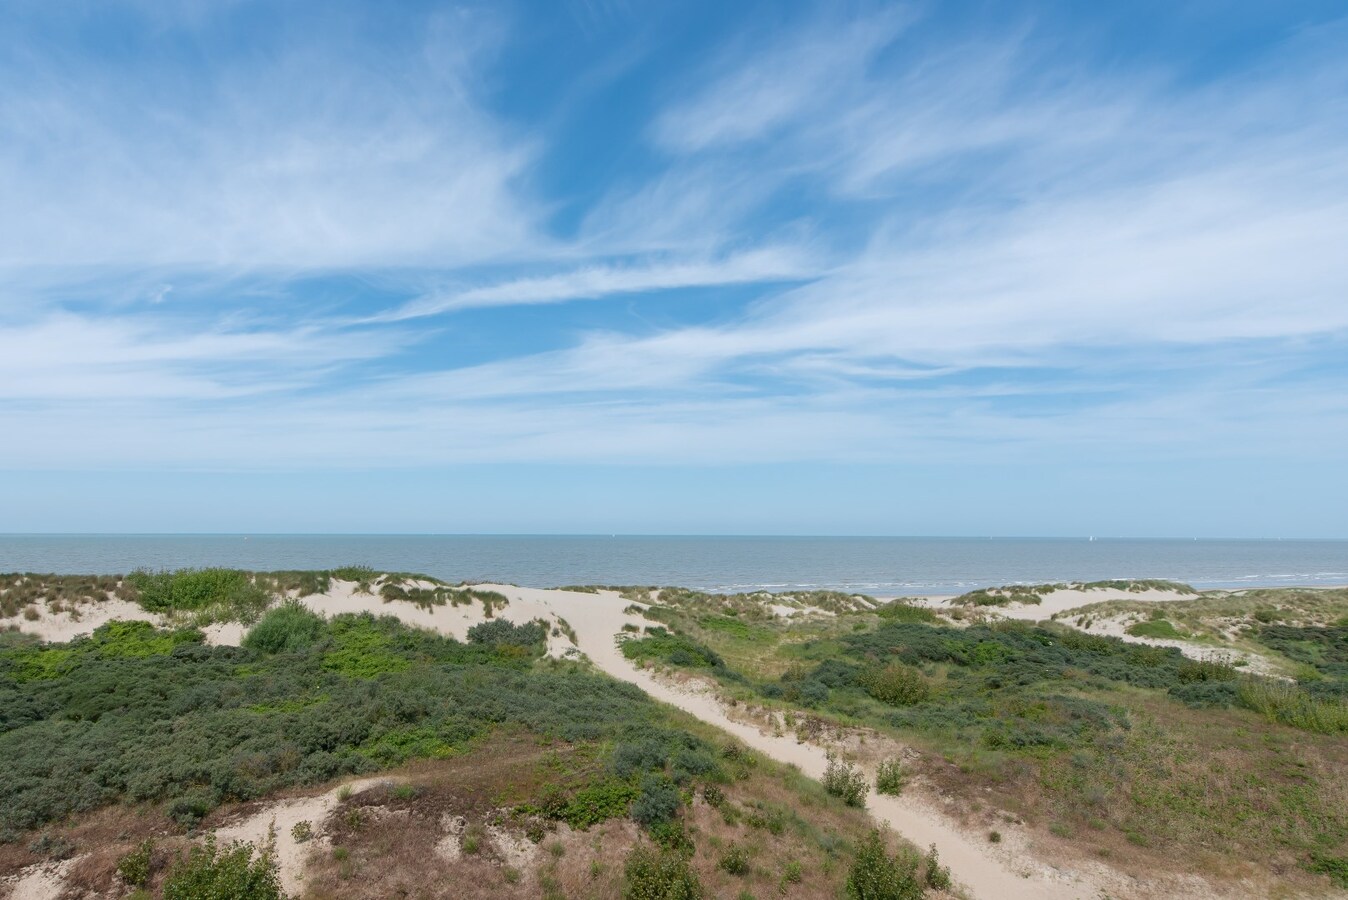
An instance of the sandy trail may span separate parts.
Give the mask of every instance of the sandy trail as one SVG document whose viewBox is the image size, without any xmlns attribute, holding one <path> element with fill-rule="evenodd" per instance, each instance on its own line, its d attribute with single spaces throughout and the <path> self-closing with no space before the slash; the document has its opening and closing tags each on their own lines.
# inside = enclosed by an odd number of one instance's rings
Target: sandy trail
<svg viewBox="0 0 1348 900">
<path fill-rule="evenodd" d="M 629 661 L 620 652 L 614 639 L 625 623 L 645 625 L 647 620 L 622 612 L 629 602 L 611 593 L 592 594 L 502 586 L 488 586 L 509 596 L 512 610 L 517 599 L 561 612 L 577 633 L 579 648 L 602 670 L 613 677 L 636 685 L 653 697 L 674 706 L 736 737 L 743 743 L 781 763 L 794 765 L 811 778 L 822 779 L 828 760 L 824 748 L 798 742 L 794 737 L 761 733 L 759 728 L 733 720 L 714 696 L 684 692 L 662 682 Z M 935 844 L 942 860 L 973 897 L 1003 900 L 1046 900 L 1095 897 L 1099 893 L 1088 885 L 1074 882 L 1072 877 L 1026 859 L 1019 866 L 1010 866 L 929 809 L 910 799 L 876 794 L 873 790 L 867 797 L 867 810 L 876 820 L 887 824 L 908 840 L 922 848 Z"/>
<path fill-rule="evenodd" d="M 647 620 L 622 611 L 631 604 L 613 592 L 587 593 L 486 584 L 478 587 L 501 592 L 510 600 L 498 616 L 518 624 L 538 618 L 553 623 L 562 618 L 576 631 L 578 649 L 609 676 L 634 684 L 654 698 L 678 708 L 718 728 L 778 762 L 796 766 L 809 777 L 821 779 L 828 761 L 825 748 L 760 731 L 758 727 L 733 720 L 714 695 L 679 690 L 634 665 L 621 654 L 615 641 L 624 624 L 647 625 Z M 1006 853 L 1003 859 L 984 843 L 965 834 L 938 811 L 910 798 L 871 794 L 867 798 L 867 812 L 922 849 L 935 844 L 943 862 L 972 897 L 987 900 L 1059 900 L 1096 897 L 1100 894 L 1078 873 L 1057 870 L 1029 858 Z M 270 824 L 275 821 L 278 859 L 287 891 L 297 891 L 302 884 L 303 863 L 310 847 L 295 843 L 290 830 L 300 820 L 310 820 L 316 829 L 336 804 L 336 791 L 315 797 L 281 801 L 216 833 L 221 840 L 265 841 Z M 481 604 L 423 609 L 406 602 L 385 603 L 376 595 L 358 593 L 352 583 L 335 582 L 330 593 L 302 598 L 302 604 L 325 615 L 366 612 L 395 615 L 408 624 L 464 639 L 470 627 L 484 620 Z M 113 607 L 73 625 L 72 631 L 89 633 L 95 624 L 111 618 L 150 618 L 142 610 Z M 234 643 L 242 637 L 243 628 L 218 626 L 211 631 L 212 643 Z M 575 651 L 566 637 L 549 636 L 549 653 L 561 656 Z M 359 791 L 385 778 L 352 785 Z"/>
</svg>

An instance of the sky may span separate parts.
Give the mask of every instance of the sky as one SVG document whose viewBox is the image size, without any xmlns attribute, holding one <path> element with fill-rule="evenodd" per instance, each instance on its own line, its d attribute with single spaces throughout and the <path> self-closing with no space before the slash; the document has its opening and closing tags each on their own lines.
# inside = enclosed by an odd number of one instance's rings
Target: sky
<svg viewBox="0 0 1348 900">
<path fill-rule="evenodd" d="M 1027 535 L 1348 537 L 1348 17 L 1341 2 L 831 3 L 574 0 L 469 3 L 219 0 L 9 0 L 0 11 L 0 532 L 265 532 Z"/>
</svg>

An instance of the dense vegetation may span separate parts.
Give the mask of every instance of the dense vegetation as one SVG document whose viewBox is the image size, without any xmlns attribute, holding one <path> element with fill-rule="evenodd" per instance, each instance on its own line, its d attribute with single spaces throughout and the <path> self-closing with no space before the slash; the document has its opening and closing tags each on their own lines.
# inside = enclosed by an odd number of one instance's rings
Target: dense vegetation
<svg viewBox="0 0 1348 900">
<path fill-rule="evenodd" d="M 514 728 L 573 742 L 607 741 L 612 748 L 613 795 L 586 806 L 602 815 L 624 815 L 648 793 L 668 799 L 661 777 L 678 784 L 714 769 L 714 758 L 694 738 L 661 726 L 662 713 L 636 689 L 564 663 L 539 663 L 545 631 L 540 625 L 494 621 L 475 627 L 467 644 L 403 626 L 395 618 L 345 614 L 328 621 L 288 603 L 265 615 L 241 648 L 205 646 L 196 629 L 159 630 L 144 622 L 113 622 L 68 645 L 43 645 L 8 634 L 0 645 L 0 758 L 6 759 L 6 778 L 0 781 L 0 838 L 115 801 L 167 801 L 172 816 L 189 827 L 222 801 L 255 799 L 286 785 L 320 782 L 343 774 L 373 771 L 415 756 L 432 757 L 460 753 L 493 729 Z M 651 801 L 652 819 L 667 818 L 665 807 Z"/>
<path fill-rule="evenodd" d="M 1247 637 L 1300 664 L 1302 678 L 1295 682 L 1252 675 L 1224 663 L 1193 661 L 1171 647 L 1148 646 L 1065 627 L 1002 621 L 961 626 L 934 621 L 930 610 L 898 604 L 846 617 L 794 642 L 786 624 L 761 644 L 758 658 L 743 646 L 744 635 L 708 626 L 709 614 L 663 613 L 664 627 L 625 643 L 627 656 L 697 670 L 718 678 L 726 692 L 741 700 L 795 710 L 789 721 L 868 726 L 934 752 L 925 758 L 957 762 L 919 765 L 912 770 L 960 791 L 974 784 L 993 792 L 1006 806 L 1036 817 L 1056 836 L 1151 860 L 1164 853 L 1272 854 L 1282 863 L 1333 875 L 1348 858 L 1348 809 L 1342 787 L 1348 777 L 1348 624 L 1295 625 L 1253 622 Z M 1159 617 L 1146 620 L 1145 635 L 1180 636 L 1171 623 Z M 728 659 L 754 659 L 756 672 L 740 672 Z M 848 793 L 839 769 L 837 794 Z"/>
</svg>

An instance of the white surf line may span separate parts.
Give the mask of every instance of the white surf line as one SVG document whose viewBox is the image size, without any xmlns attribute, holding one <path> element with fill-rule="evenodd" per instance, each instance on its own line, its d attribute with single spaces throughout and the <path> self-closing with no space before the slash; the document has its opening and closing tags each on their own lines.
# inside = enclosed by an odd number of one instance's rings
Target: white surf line
<svg viewBox="0 0 1348 900">
<path fill-rule="evenodd" d="M 580 649 L 606 674 L 640 687 L 653 698 L 668 703 L 736 737 L 745 744 L 782 763 L 796 765 L 806 776 L 821 780 L 828 761 L 825 749 L 789 737 L 764 734 L 756 727 L 731 719 L 719 702 L 709 695 L 680 692 L 656 679 L 624 657 L 614 641 L 623 624 L 649 625 L 645 620 L 622 612 L 629 602 L 610 594 L 599 595 L 491 585 L 486 586 L 527 602 L 543 604 L 563 614 L 576 632 Z M 975 897 L 990 900 L 1073 900 L 1098 896 L 1098 892 L 1086 883 L 1069 881 L 1069 875 L 1051 876 L 1040 863 L 1027 860 L 1020 870 L 1013 869 L 988 850 L 911 799 L 877 794 L 872 789 L 867 797 L 867 813 L 922 849 L 934 844 L 943 863 L 949 866 L 953 877 Z"/>
</svg>

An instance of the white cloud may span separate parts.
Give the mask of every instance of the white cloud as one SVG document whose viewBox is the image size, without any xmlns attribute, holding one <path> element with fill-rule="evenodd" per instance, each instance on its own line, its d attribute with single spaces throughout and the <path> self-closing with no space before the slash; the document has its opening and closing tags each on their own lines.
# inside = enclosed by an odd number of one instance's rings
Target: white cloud
<svg viewBox="0 0 1348 900">
<path fill-rule="evenodd" d="M 457 15 L 450 21 L 432 20 L 409 45 L 373 46 L 321 19 L 295 23 L 249 54 L 238 49 L 192 64 L 158 51 L 95 62 L 56 43 L 27 46 L 15 36 L 0 55 L 0 196 L 0 267 L 53 268 L 69 273 L 85 267 L 233 269 L 278 268 L 283 270 L 461 263 L 515 255 L 522 246 L 545 244 L 516 180 L 534 152 L 528 140 L 514 137 L 476 102 L 474 76 L 493 40 L 494 23 Z"/>
<path fill-rule="evenodd" d="M 595 265 L 551 275 L 519 279 L 422 297 L 386 314 L 374 317 L 374 321 L 395 321 L 475 308 L 560 303 L 575 300 L 688 288 L 799 280 L 815 274 L 819 268 L 811 262 L 807 249 L 769 247 L 739 253 L 715 260 L 685 260 L 634 265 Z"/>
</svg>

